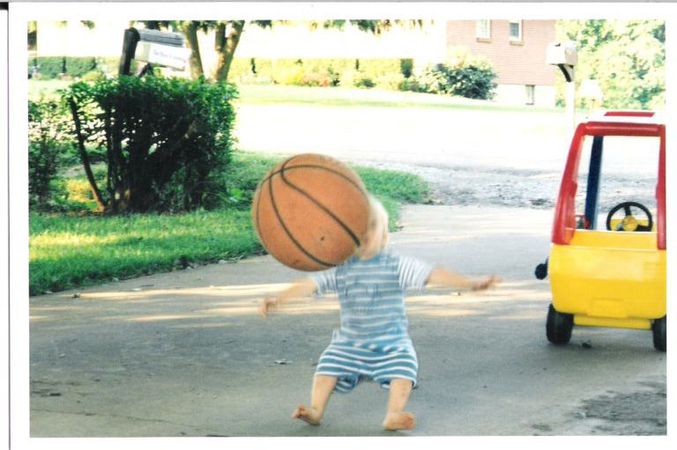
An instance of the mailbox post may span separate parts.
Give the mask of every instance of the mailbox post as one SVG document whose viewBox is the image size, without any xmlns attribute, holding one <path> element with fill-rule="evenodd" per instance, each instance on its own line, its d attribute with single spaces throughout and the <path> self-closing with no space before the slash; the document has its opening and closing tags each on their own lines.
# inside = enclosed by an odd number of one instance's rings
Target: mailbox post
<svg viewBox="0 0 677 450">
<path fill-rule="evenodd" d="M 575 128 L 575 66 L 577 63 L 577 50 L 573 41 L 567 41 L 563 43 L 553 43 L 548 47 L 546 55 L 546 61 L 548 64 L 555 65 L 560 69 L 564 76 L 566 81 L 566 96 L 565 103 L 566 113 L 571 127 Z"/>
<path fill-rule="evenodd" d="M 190 55 L 190 50 L 184 47 L 184 37 L 180 33 L 166 32 L 155 30 L 137 29 L 132 27 L 124 31 L 123 47 L 119 67 L 119 75 L 130 75 L 131 60 L 136 59 L 147 63 L 143 70 L 142 74 L 153 64 L 173 68 L 179 70 L 184 70 Z"/>
</svg>

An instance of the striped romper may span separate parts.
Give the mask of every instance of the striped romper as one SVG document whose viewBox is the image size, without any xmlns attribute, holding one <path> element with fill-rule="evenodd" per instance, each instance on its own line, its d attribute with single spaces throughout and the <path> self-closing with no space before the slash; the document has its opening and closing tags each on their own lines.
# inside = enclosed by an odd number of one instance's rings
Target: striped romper
<svg viewBox="0 0 677 450">
<path fill-rule="evenodd" d="M 334 331 L 330 344 L 320 357 L 315 374 L 333 376 L 338 378 L 335 390 L 339 392 L 350 392 L 361 380 L 373 380 L 386 390 L 392 378 L 410 379 L 416 387 L 418 363 L 416 353 L 409 335 L 404 299 L 406 289 L 423 289 L 431 271 L 431 266 L 413 258 L 399 256 L 385 251 L 367 261 L 353 257 L 343 264 L 326 271 L 316 273 L 311 276 L 317 285 L 316 296 L 335 291 L 338 295 L 340 304 L 340 329 Z"/>
</svg>

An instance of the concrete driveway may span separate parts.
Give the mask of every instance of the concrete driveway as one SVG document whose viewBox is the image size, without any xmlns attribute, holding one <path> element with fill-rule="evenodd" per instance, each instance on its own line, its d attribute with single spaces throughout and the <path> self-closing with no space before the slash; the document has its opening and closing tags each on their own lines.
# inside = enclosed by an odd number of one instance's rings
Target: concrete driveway
<svg viewBox="0 0 677 450">
<path fill-rule="evenodd" d="M 298 402 L 307 402 L 316 359 L 325 347 L 339 318 L 335 299 L 316 300 L 261 319 L 254 310 L 261 295 L 278 290 L 300 275 L 267 257 L 256 257 L 232 264 L 216 265 L 113 283 L 86 289 L 30 298 L 30 429 L 32 437 L 229 436 L 385 436 L 380 426 L 386 404 L 386 393 L 370 382 L 348 395 L 334 394 L 322 425 L 315 427 L 288 418 Z M 411 331 L 420 359 L 420 387 L 412 395 L 409 407 L 417 416 L 417 429 L 400 435 L 426 436 L 493 435 L 613 435 L 666 433 L 666 354 L 654 350 L 649 332 L 576 328 L 570 345 L 558 348 L 547 343 L 544 326 L 549 297 L 548 282 L 535 280 L 532 269 L 547 256 L 552 212 L 526 209 L 431 206 L 407 206 L 403 213 L 402 230 L 392 235 L 392 247 L 401 253 L 414 255 L 469 275 L 500 274 L 505 282 L 497 289 L 479 294 L 431 291 L 408 298 Z"/>
</svg>

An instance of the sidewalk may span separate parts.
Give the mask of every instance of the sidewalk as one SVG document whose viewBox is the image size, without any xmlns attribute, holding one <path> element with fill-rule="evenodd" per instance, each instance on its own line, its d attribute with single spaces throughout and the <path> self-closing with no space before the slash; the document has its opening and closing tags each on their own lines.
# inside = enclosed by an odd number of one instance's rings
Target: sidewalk
<svg viewBox="0 0 677 450">
<path fill-rule="evenodd" d="M 255 311 L 261 296 L 280 289 L 303 274 L 287 268 L 266 256 L 102 285 L 98 287 L 31 298 L 31 433 L 32 437 L 211 436 L 390 436 L 380 428 L 388 395 L 369 382 L 350 395 L 333 395 L 323 425 L 315 428 L 289 418 L 296 404 L 308 401 L 314 366 L 338 322 L 338 304 L 329 298 L 289 308 L 263 321 Z M 435 290 L 407 298 L 411 332 L 420 360 L 420 387 L 412 395 L 409 409 L 417 415 L 418 427 L 408 436 L 593 434 L 600 421 L 588 422 L 575 414 L 585 408 L 583 401 L 613 391 L 652 392 L 665 384 L 665 353 L 654 352 L 649 334 L 616 330 L 575 330 L 571 345 L 560 349 L 547 344 L 544 327 L 549 295 L 548 283 L 533 278 L 533 268 L 547 256 L 552 212 L 524 209 L 429 206 L 407 206 L 404 211 L 401 230 L 391 236 L 392 248 L 474 277 L 496 272 L 505 279 L 500 288 L 482 293 L 454 293 Z M 592 342 L 592 349 L 583 349 L 580 342 Z"/>
</svg>

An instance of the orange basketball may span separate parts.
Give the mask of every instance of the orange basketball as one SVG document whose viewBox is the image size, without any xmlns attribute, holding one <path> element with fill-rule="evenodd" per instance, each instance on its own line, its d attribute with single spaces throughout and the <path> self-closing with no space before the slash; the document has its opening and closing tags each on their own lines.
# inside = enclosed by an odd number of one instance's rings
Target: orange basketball
<svg viewBox="0 0 677 450">
<path fill-rule="evenodd" d="M 324 270 L 340 264 L 353 254 L 367 228 L 369 211 L 367 192 L 359 176 L 345 164 L 333 158 L 317 154 L 300 154 L 283 161 L 270 171 L 259 184 L 254 197 L 252 207 L 253 222 L 260 241 L 268 252 L 280 262 L 292 268 L 305 271 Z"/>
</svg>

